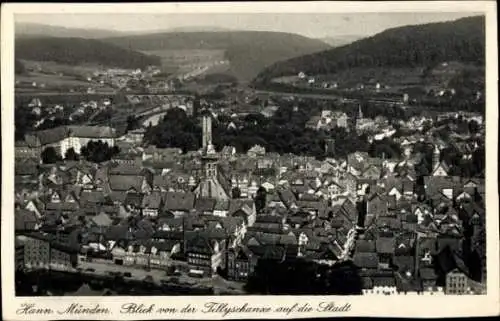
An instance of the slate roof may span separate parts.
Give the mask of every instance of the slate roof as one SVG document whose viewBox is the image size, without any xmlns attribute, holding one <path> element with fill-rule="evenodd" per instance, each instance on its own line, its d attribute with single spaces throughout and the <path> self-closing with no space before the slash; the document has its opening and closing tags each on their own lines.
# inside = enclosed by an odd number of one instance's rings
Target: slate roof
<svg viewBox="0 0 500 321">
<path fill-rule="evenodd" d="M 84 126 L 62 126 L 50 129 L 38 131 L 35 132 L 31 135 L 27 135 L 27 140 L 29 144 L 33 145 L 34 142 L 39 141 L 41 145 L 45 145 L 58 142 L 70 136 L 82 138 L 93 138 L 98 139 L 111 138 L 115 138 L 116 136 L 115 130 L 113 128 L 104 126 Z"/>
<path fill-rule="evenodd" d="M 100 191 L 90 191 L 84 190 L 80 195 L 80 203 L 82 204 L 93 203 L 95 204 L 104 202 L 106 198 L 104 192 Z"/>
<path fill-rule="evenodd" d="M 109 174 L 111 175 L 132 176 L 143 176 L 144 171 L 142 167 L 132 164 L 120 164 L 118 165 L 109 169 Z"/>
<path fill-rule="evenodd" d="M 432 281 L 437 279 L 437 277 L 436 273 L 433 268 L 421 268 L 419 272 L 420 276 L 421 279 L 425 281 Z"/>
<path fill-rule="evenodd" d="M 353 261 L 355 265 L 361 268 L 369 268 L 367 269 L 374 268 L 378 268 L 378 257 L 376 253 L 358 253 L 356 252 L 353 257 Z"/>
<path fill-rule="evenodd" d="M 359 239 L 356 242 L 356 244 L 355 251 L 361 253 L 375 253 L 376 251 L 376 249 L 375 242 L 367 240 L 363 240 Z"/>
<path fill-rule="evenodd" d="M 155 191 L 143 197 L 142 202 L 142 208 L 156 209 L 160 209 L 160 207 L 162 204 L 162 193 Z"/>
<path fill-rule="evenodd" d="M 377 253 L 384 254 L 394 254 L 395 248 L 395 238 L 379 237 L 376 241 L 376 247 Z"/>
<path fill-rule="evenodd" d="M 212 198 L 198 197 L 195 201 L 194 207 L 197 211 L 201 213 L 206 212 L 212 212 L 214 209 L 216 204 L 216 200 Z"/>
<path fill-rule="evenodd" d="M 34 226 L 39 223 L 39 221 L 35 213 L 27 210 L 20 209 L 16 209 L 15 212 L 15 229 L 18 230 L 32 230 L 36 227 Z"/>
<path fill-rule="evenodd" d="M 120 175 L 109 175 L 109 181 L 110 189 L 113 191 L 127 191 L 133 188 L 138 192 L 142 191 L 142 185 L 144 180 L 144 176 Z"/>
<path fill-rule="evenodd" d="M 100 214 L 93 217 L 90 219 L 98 226 L 109 226 L 111 225 L 113 221 L 109 216 L 109 215 L 103 212 L 100 213 Z"/>
<path fill-rule="evenodd" d="M 51 211 L 74 211 L 78 210 L 79 206 L 80 205 L 76 202 L 63 202 L 59 203 L 48 203 L 46 206 L 46 210 Z"/>
<path fill-rule="evenodd" d="M 194 208 L 195 197 L 194 193 L 169 192 L 168 191 L 166 195 L 165 207 L 163 207 L 167 210 L 174 211 L 180 210 L 178 211 L 189 211 Z"/>
</svg>

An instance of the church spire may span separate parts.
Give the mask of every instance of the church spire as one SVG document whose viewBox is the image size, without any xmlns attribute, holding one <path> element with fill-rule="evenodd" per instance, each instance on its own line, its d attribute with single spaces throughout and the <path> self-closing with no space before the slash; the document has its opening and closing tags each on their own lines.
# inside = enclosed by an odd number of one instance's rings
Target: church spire
<svg viewBox="0 0 500 321">
<path fill-rule="evenodd" d="M 215 154 L 215 150 L 212 141 L 212 117 L 211 113 L 208 109 L 204 109 L 202 112 L 202 146 L 203 154 L 206 155 Z"/>
<path fill-rule="evenodd" d="M 363 119 L 363 113 L 361 108 L 361 104 L 359 104 L 358 107 L 358 119 Z"/>
<path fill-rule="evenodd" d="M 437 144 L 436 146 L 435 144 L 432 159 L 432 168 L 433 170 L 437 168 L 439 166 L 440 162 L 440 150 Z"/>
</svg>

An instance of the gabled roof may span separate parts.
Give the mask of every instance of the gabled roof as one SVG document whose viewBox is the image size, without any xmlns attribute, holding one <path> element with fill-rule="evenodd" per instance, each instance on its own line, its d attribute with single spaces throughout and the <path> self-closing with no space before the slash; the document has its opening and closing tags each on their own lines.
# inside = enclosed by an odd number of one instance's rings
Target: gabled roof
<svg viewBox="0 0 500 321">
<path fill-rule="evenodd" d="M 34 226 L 39 223 L 38 217 L 37 217 L 35 213 L 27 210 L 20 209 L 16 209 L 15 212 L 15 229 L 18 230 L 32 230 L 36 227 Z"/>
<path fill-rule="evenodd" d="M 162 204 L 162 195 L 160 192 L 154 191 L 149 194 L 144 196 L 142 200 L 142 208 L 156 209 L 160 209 L 160 207 Z"/>
<path fill-rule="evenodd" d="M 142 185 L 144 180 L 144 176 L 134 175 L 136 176 L 128 175 L 109 175 L 109 181 L 110 189 L 113 191 L 127 191 L 134 188 L 138 192 L 142 191 Z"/>
<path fill-rule="evenodd" d="M 175 192 L 167 192 L 166 196 L 165 207 L 166 210 L 177 211 L 177 210 L 182 211 L 189 211 L 194 208 L 195 196 L 193 193 L 187 192 L 189 193 Z"/>
<path fill-rule="evenodd" d="M 109 216 L 109 215 L 103 212 L 100 213 L 100 214 L 91 218 L 92 221 L 98 226 L 109 226 L 111 225 L 113 221 Z"/>
<path fill-rule="evenodd" d="M 355 265 L 361 268 L 367 268 L 369 269 L 374 268 L 372 269 L 378 268 L 378 264 L 379 262 L 378 258 L 377 253 L 360 253 L 356 252 L 353 257 L 353 261 Z"/>
<path fill-rule="evenodd" d="M 202 213 L 207 211 L 212 212 L 214 209 L 216 204 L 216 200 L 212 198 L 200 197 L 195 200 L 194 208 L 199 212 Z"/>
<path fill-rule="evenodd" d="M 379 237 L 376 241 L 376 249 L 377 253 L 384 254 L 394 254 L 395 250 L 395 238 L 391 237 L 392 238 L 386 237 Z"/>
</svg>

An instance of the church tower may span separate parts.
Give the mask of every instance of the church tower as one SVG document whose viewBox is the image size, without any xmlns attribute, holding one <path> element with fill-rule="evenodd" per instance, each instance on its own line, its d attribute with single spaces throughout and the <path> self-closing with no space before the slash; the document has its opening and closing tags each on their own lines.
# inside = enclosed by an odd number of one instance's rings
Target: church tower
<svg viewBox="0 0 500 321">
<path fill-rule="evenodd" d="M 218 175 L 218 156 L 212 142 L 212 115 L 210 111 L 205 109 L 201 112 L 202 120 L 202 154 L 201 158 L 203 170 L 202 180 L 195 190 L 195 194 L 199 197 L 205 198 L 224 199 L 229 199 L 229 194 L 219 180 L 221 175 Z"/>
<path fill-rule="evenodd" d="M 208 148 L 208 146 L 212 144 L 212 119 L 210 111 L 206 109 L 205 108 L 202 112 L 202 133 L 203 131 L 202 140 L 202 147 L 204 151 Z"/>
<path fill-rule="evenodd" d="M 202 162 L 204 167 L 205 175 L 208 178 L 217 176 L 217 160 L 218 160 L 215 149 L 212 143 L 212 116 L 209 110 L 205 109 L 202 113 Z"/>
<path fill-rule="evenodd" d="M 432 170 L 434 170 L 439 166 L 440 162 L 440 150 L 438 146 L 436 145 L 435 144 L 432 159 Z"/>
<path fill-rule="evenodd" d="M 363 114 L 360 103 L 358 106 L 358 113 L 357 117 L 358 121 L 359 119 L 363 119 Z"/>
</svg>

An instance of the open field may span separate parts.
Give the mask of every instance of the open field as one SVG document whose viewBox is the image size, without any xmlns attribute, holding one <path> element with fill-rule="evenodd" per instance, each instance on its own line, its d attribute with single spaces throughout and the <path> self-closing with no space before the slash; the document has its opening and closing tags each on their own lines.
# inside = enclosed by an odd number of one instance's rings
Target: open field
<svg viewBox="0 0 500 321">
<path fill-rule="evenodd" d="M 218 61 L 221 61 L 225 60 L 225 50 L 208 50 L 196 49 L 190 50 L 186 49 L 182 50 L 172 50 L 166 49 L 164 50 L 158 50 L 140 51 L 146 54 L 160 57 L 161 59 L 162 66 L 178 66 L 201 65 Z"/>
<path fill-rule="evenodd" d="M 15 79 L 18 86 L 23 86 L 23 84 L 30 85 L 35 81 L 38 87 L 43 84 L 46 88 L 51 86 L 64 87 L 73 87 L 84 86 L 88 87 L 90 85 L 88 81 L 80 80 L 74 77 L 70 76 L 48 74 L 33 72 L 31 72 L 27 75 L 16 75 Z"/>
<path fill-rule="evenodd" d="M 21 62 L 25 65 L 26 69 L 31 70 L 40 70 L 46 73 L 54 73 L 56 74 L 61 73 L 71 75 L 80 75 L 85 76 L 93 74 L 96 71 L 105 69 L 104 67 L 99 65 L 93 64 L 84 63 L 76 65 L 71 65 L 59 63 L 51 61 L 33 61 L 21 59 Z"/>
</svg>

